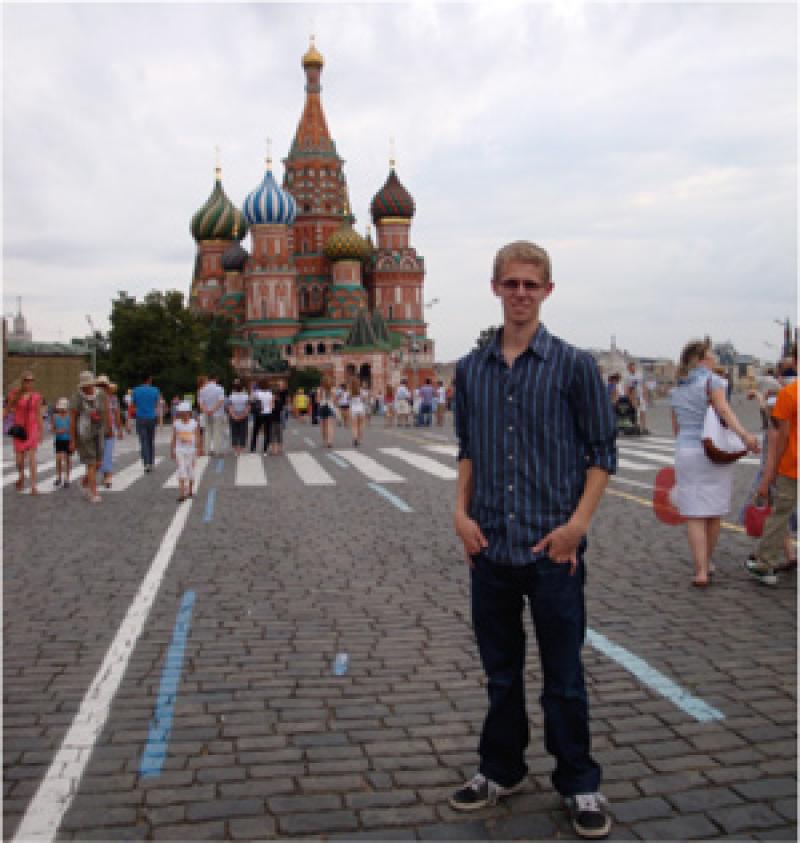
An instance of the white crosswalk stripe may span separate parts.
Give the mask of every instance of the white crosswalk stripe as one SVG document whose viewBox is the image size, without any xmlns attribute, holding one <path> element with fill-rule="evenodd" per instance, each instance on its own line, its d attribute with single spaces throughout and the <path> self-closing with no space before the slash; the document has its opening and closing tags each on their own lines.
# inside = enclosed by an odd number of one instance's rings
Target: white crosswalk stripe
<svg viewBox="0 0 800 843">
<path fill-rule="evenodd" d="M 400 459 L 425 472 L 444 479 L 456 479 L 457 475 L 457 471 L 451 467 L 445 465 L 438 461 L 424 455 L 418 454 L 399 448 L 394 447 L 392 448 L 380 448 L 381 452 Z"/>
<path fill-rule="evenodd" d="M 48 477 L 45 481 L 40 480 L 37 484 L 39 493 L 46 495 L 61 490 L 62 486 L 55 486 L 53 482 L 54 477 Z M 84 465 L 73 465 L 70 475 L 70 486 L 80 485 L 78 481 L 85 475 L 86 469 Z"/>
<path fill-rule="evenodd" d="M 196 491 L 199 486 L 201 480 L 210 460 L 209 456 L 202 456 L 197 458 L 195 473 L 194 490 Z M 166 489 L 171 488 L 177 489 L 179 485 L 178 480 L 178 473 L 177 469 L 164 484 L 162 488 Z"/>
<path fill-rule="evenodd" d="M 347 461 L 355 468 L 371 480 L 378 483 L 399 483 L 406 482 L 405 478 L 389 470 L 373 459 L 360 452 L 353 450 L 336 450 L 336 454 Z"/>
<path fill-rule="evenodd" d="M 290 463 L 299 477 L 305 485 L 335 485 L 335 481 L 333 478 L 311 454 L 301 451 L 287 452 L 287 456 Z"/>
<path fill-rule="evenodd" d="M 235 487 L 261 487 L 266 486 L 268 482 L 264 466 L 264 458 L 258 454 L 243 454 L 237 458 L 236 462 L 235 483 Z"/>
<path fill-rule="evenodd" d="M 446 455 L 455 457 L 458 452 L 458 445 L 430 444 L 425 446 L 426 449 L 437 453 L 441 453 Z"/>
<path fill-rule="evenodd" d="M 37 474 L 42 474 L 55 467 L 56 463 L 54 459 L 41 464 L 37 464 Z M 15 467 L 12 474 L 11 472 L 8 476 L 4 477 L 2 483 L 4 488 L 17 480 L 18 476 Z M 26 463 L 25 473 L 28 477 L 28 467 Z"/>
<path fill-rule="evenodd" d="M 102 484 L 98 482 L 98 491 L 105 492 L 117 492 L 124 491 L 129 488 L 132 484 L 144 476 L 144 467 L 140 460 L 136 460 L 134 463 L 112 476 L 112 486 L 109 490 L 101 486 Z M 158 466 L 163 460 L 162 456 L 154 458 L 154 466 Z"/>
</svg>

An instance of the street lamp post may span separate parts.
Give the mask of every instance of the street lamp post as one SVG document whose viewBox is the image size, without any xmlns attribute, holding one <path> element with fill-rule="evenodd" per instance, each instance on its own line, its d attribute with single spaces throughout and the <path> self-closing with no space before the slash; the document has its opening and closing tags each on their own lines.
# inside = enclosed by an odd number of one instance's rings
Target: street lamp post
<svg viewBox="0 0 800 843">
<path fill-rule="evenodd" d="M 87 322 L 91 330 L 91 336 L 89 345 L 92 353 L 92 372 L 96 377 L 96 345 L 95 328 L 91 316 L 87 314 L 86 317 Z"/>
<path fill-rule="evenodd" d="M 409 340 L 409 349 L 411 356 L 413 374 L 413 378 L 411 386 L 412 395 L 417 386 L 417 353 L 418 347 L 415 335 L 413 331 L 409 330 L 408 332 Z"/>
</svg>

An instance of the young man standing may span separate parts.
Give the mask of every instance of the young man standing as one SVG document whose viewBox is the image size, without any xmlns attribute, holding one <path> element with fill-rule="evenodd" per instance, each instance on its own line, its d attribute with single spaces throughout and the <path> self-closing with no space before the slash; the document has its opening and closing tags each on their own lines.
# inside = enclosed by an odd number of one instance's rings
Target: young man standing
<svg viewBox="0 0 800 843">
<path fill-rule="evenodd" d="M 557 762 L 551 781 L 564 800 L 576 833 L 589 839 L 607 836 L 612 822 L 600 789 L 601 769 L 591 756 L 588 705 L 580 652 L 586 630 L 584 596 L 586 532 L 616 464 L 615 421 L 605 387 L 592 357 L 550 334 L 540 320 L 540 306 L 553 290 L 549 255 L 534 243 L 514 242 L 500 249 L 495 259 L 491 289 L 501 302 L 504 324 L 490 343 L 459 360 L 456 371 L 456 430 L 459 442 L 455 527 L 470 567 L 472 619 L 481 659 L 488 681 L 489 706 L 479 745 L 480 771 L 449 799 L 452 807 L 474 811 L 522 788 L 528 770 L 524 757 L 529 738 L 524 685 L 525 640 L 522 619 L 524 599 L 528 598 L 542 663 L 545 745 Z"/>
</svg>

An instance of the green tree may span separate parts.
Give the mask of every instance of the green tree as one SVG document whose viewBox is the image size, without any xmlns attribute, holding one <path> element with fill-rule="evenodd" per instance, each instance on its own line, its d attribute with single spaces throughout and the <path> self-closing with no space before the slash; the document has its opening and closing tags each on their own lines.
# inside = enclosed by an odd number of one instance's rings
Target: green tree
<svg viewBox="0 0 800 843">
<path fill-rule="evenodd" d="M 321 383 L 322 373 L 320 370 L 313 367 L 301 369 L 294 369 L 290 374 L 288 380 L 288 388 L 291 393 L 296 393 L 301 386 L 307 394 L 311 390 L 315 389 Z"/>
<path fill-rule="evenodd" d="M 500 326 L 491 326 L 482 330 L 479 336 L 476 340 L 475 345 L 477 349 L 483 348 L 487 345 L 492 342 Z"/>
</svg>

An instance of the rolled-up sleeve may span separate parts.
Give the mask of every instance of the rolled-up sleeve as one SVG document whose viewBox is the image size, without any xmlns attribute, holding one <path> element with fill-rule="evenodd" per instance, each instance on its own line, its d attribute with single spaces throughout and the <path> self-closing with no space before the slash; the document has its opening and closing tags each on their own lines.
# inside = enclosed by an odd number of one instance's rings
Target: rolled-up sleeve
<svg viewBox="0 0 800 843">
<path fill-rule="evenodd" d="M 457 363 L 455 375 L 455 430 L 458 442 L 457 462 L 466 459 L 472 459 L 469 423 L 467 391 L 467 379 L 464 359 Z"/>
<path fill-rule="evenodd" d="M 591 355 L 585 352 L 579 352 L 576 363 L 571 396 L 576 413 L 576 421 L 580 437 L 583 441 L 587 467 L 598 467 L 612 475 L 617 472 L 616 422 L 613 408 L 595 361 Z"/>
</svg>

